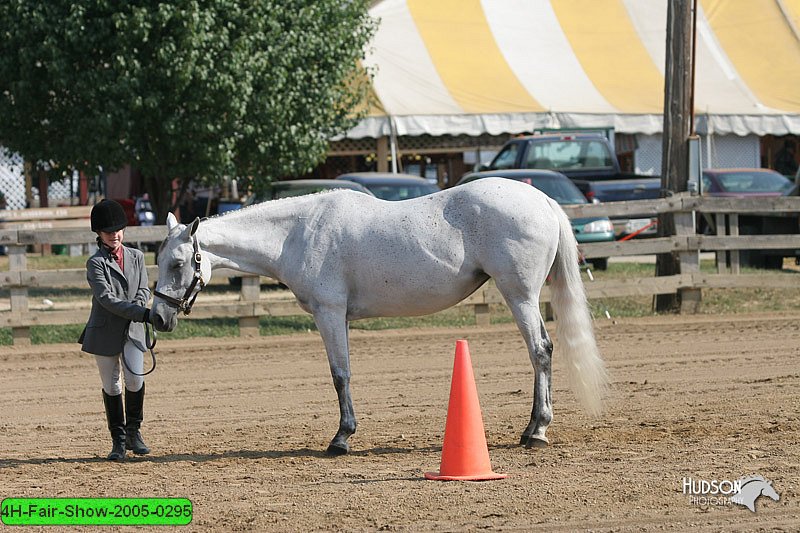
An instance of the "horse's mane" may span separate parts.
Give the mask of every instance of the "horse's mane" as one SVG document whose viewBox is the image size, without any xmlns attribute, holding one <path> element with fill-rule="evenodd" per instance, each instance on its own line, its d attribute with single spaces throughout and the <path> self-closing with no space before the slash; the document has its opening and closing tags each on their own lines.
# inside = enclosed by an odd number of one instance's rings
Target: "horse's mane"
<svg viewBox="0 0 800 533">
<path fill-rule="evenodd" d="M 763 482 L 769 484 L 769 481 L 764 478 L 763 476 L 759 475 L 752 475 L 738 480 L 741 482 L 741 486 L 744 487 L 744 485 L 748 484 L 755 481 Z"/>
</svg>

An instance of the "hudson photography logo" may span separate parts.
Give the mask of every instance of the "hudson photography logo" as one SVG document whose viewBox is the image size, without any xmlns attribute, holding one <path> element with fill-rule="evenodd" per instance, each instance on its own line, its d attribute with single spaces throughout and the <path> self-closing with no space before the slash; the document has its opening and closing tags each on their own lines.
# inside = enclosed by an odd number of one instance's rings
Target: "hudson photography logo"
<svg viewBox="0 0 800 533">
<path fill-rule="evenodd" d="M 738 505 L 746 507 L 752 512 L 756 512 L 756 500 L 761 496 L 765 496 L 779 502 L 780 496 L 772 486 L 772 482 L 759 475 L 752 475 L 735 480 L 699 479 L 688 477 L 682 479 L 682 492 L 689 497 L 689 504 L 703 506 L 723 506 Z"/>
</svg>

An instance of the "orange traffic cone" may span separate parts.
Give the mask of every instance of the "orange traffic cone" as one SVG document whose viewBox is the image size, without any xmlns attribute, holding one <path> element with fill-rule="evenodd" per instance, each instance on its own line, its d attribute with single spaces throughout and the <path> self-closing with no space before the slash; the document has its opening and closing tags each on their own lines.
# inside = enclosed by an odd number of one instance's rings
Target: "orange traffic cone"
<svg viewBox="0 0 800 533">
<path fill-rule="evenodd" d="M 457 340 L 456 349 L 440 468 L 439 472 L 425 472 L 425 478 L 432 480 L 489 480 L 506 478 L 506 474 L 497 474 L 492 471 L 468 345 L 467 340 Z"/>
</svg>

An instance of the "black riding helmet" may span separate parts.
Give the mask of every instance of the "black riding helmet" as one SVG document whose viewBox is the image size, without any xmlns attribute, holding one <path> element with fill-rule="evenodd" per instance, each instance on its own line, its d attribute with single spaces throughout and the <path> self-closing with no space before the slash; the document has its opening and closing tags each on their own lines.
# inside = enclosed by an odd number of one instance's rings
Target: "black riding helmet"
<svg viewBox="0 0 800 533">
<path fill-rule="evenodd" d="M 105 199 L 93 206 L 91 213 L 91 229 L 94 233 L 102 231 L 110 233 L 123 229 L 127 226 L 127 217 L 122 206 L 114 200 Z"/>
</svg>

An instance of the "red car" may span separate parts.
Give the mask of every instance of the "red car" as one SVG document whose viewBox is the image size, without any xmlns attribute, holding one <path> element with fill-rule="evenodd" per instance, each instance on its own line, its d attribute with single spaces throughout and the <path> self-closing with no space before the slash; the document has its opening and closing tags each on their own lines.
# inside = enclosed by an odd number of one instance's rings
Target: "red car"
<svg viewBox="0 0 800 533">
<path fill-rule="evenodd" d="M 718 197 L 769 197 L 797 195 L 797 188 L 791 180 L 773 170 L 760 168 L 705 169 L 702 174 L 701 194 Z M 796 234 L 800 232 L 797 214 L 765 213 L 739 216 L 739 234 L 744 235 L 757 235 Z M 741 264 L 758 268 L 781 269 L 784 257 L 800 258 L 800 250 L 741 250 L 740 255 Z M 714 222 L 704 216 L 700 221 L 699 228 L 702 233 L 713 233 Z"/>
<path fill-rule="evenodd" d="M 702 172 L 702 193 L 710 196 L 731 197 L 782 196 L 791 194 L 794 185 L 791 180 L 773 170 L 761 168 L 728 168 L 724 169 L 707 169 Z"/>
</svg>

